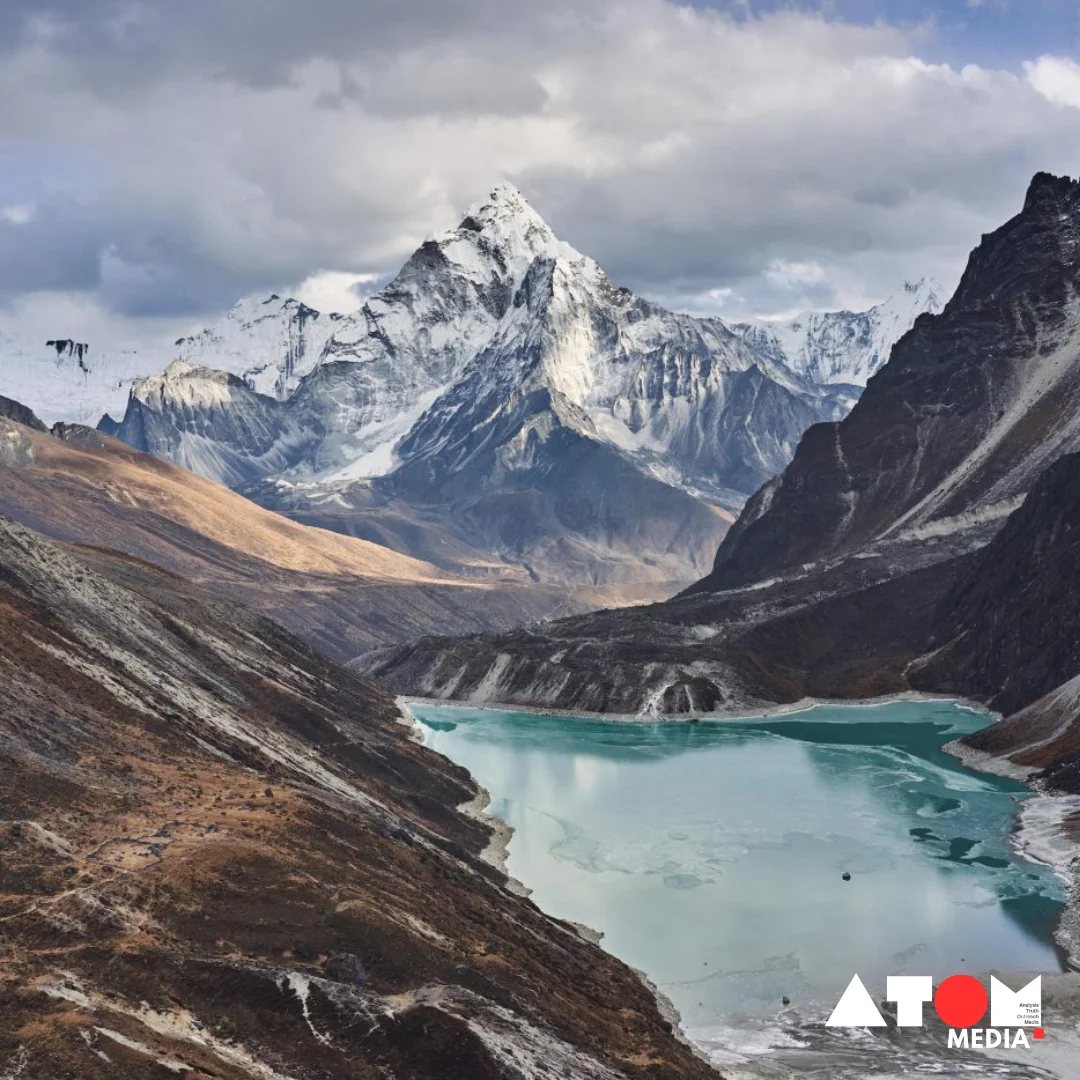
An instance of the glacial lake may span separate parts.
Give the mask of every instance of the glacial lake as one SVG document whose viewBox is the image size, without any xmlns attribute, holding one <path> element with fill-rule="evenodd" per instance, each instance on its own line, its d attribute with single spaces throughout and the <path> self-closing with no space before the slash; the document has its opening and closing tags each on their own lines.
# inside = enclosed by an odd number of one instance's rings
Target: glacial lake
<svg viewBox="0 0 1080 1080">
<path fill-rule="evenodd" d="M 1028 789 L 1018 783 L 967 770 L 941 746 L 986 724 L 988 718 L 946 701 L 903 702 L 875 706 L 827 707 L 758 719 L 642 724 L 412 704 L 428 745 L 467 769 L 492 796 L 488 812 L 513 826 L 507 866 L 545 912 L 602 931 L 604 947 L 651 978 L 679 1009 L 686 1032 L 720 1059 L 765 1048 L 777 1020 L 793 1009 L 807 1020 L 824 1020 L 856 971 L 877 1000 L 883 997 L 887 974 L 933 974 L 936 980 L 957 972 L 1064 970 L 1051 938 L 1066 887 L 1049 869 L 1019 859 L 1007 839 Z"/>
</svg>

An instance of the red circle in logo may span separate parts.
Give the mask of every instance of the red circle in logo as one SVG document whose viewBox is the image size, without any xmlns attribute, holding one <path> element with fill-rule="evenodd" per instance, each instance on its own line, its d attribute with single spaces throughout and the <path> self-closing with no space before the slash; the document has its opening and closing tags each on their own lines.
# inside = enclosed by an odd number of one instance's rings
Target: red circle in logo
<svg viewBox="0 0 1080 1080">
<path fill-rule="evenodd" d="M 939 987 L 934 998 L 935 1010 L 943 1022 L 950 1027 L 957 1028 L 971 1027 L 980 1021 L 985 1014 L 988 1004 L 988 995 L 981 983 L 971 975 L 959 974 L 947 978 Z"/>
</svg>

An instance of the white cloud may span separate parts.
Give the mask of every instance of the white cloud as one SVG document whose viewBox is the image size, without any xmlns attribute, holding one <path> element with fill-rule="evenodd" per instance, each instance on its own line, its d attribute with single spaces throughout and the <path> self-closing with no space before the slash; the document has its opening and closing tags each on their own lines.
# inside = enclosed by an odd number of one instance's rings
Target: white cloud
<svg viewBox="0 0 1080 1080">
<path fill-rule="evenodd" d="M 1047 101 L 1080 109 L 1080 65 L 1068 58 L 1045 55 L 1032 62 L 1026 62 L 1023 66 L 1027 80 Z"/>
<path fill-rule="evenodd" d="M 701 297 L 736 314 L 874 302 L 909 276 L 954 279 L 978 236 L 1016 212 L 1033 171 L 1067 171 L 1080 137 L 1080 115 L 1059 105 L 1080 102 L 1076 64 L 1054 57 L 1038 58 L 1023 73 L 928 63 L 918 56 L 928 31 L 860 25 L 794 12 L 736 19 L 659 0 L 418 0 L 408 5 L 382 0 L 234 0 L 224 8 L 207 0 L 145 6 L 119 22 L 109 0 L 82 0 L 35 38 L 2 30 L 21 0 L 0 9 L 0 40 L 25 43 L 0 55 L 0 137 L 21 148 L 65 148 L 64 167 L 43 171 L 32 221 L 0 220 L 0 297 L 41 290 L 77 292 L 134 320 L 205 320 L 251 289 L 282 289 L 291 281 L 341 307 L 356 280 L 393 271 L 426 234 L 450 225 L 462 208 L 502 177 L 516 181 L 565 239 L 596 257 L 619 281 L 681 306 Z M 29 206 L 25 193 L 6 197 L 0 172 L 0 199 Z"/>
<path fill-rule="evenodd" d="M 170 343 L 179 337 L 197 333 L 202 327 L 202 322 L 169 318 L 128 318 L 107 310 L 92 293 L 38 291 L 18 298 L 0 312 L 0 330 L 14 331 L 20 339 L 41 344 L 48 340 L 69 338 L 90 343 L 95 348 L 113 348 L 123 350 L 138 350 Z"/>
<path fill-rule="evenodd" d="M 765 273 L 766 278 L 771 282 L 785 288 L 794 288 L 822 283 L 828 279 L 823 267 L 817 262 L 812 260 L 804 261 L 794 261 L 776 260 Z"/>
<path fill-rule="evenodd" d="M 364 296 L 369 295 L 375 285 L 382 280 L 378 274 L 354 274 L 337 271 L 320 271 L 307 278 L 291 291 L 299 300 L 320 311 L 346 314 L 356 310 L 362 305 Z"/>
<path fill-rule="evenodd" d="M 15 225 L 24 225 L 30 222 L 34 216 L 34 207 L 26 204 L 13 204 L 0 208 L 0 216 L 3 220 Z"/>
</svg>

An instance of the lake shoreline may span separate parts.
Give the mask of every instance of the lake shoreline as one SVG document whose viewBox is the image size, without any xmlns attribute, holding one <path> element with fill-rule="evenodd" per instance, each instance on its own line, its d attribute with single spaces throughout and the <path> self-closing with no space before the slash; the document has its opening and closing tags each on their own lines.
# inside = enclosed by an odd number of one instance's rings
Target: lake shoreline
<svg viewBox="0 0 1080 1080">
<path fill-rule="evenodd" d="M 778 716 L 802 713 L 821 708 L 864 708 L 881 707 L 900 702 L 950 702 L 965 710 L 1001 719 L 1000 715 L 975 702 L 953 695 L 906 691 L 898 694 L 859 699 L 804 698 L 790 704 L 758 705 L 714 712 L 696 712 L 672 714 L 615 713 L 496 702 L 476 703 L 454 699 L 432 698 L 415 695 L 402 695 L 397 698 L 399 706 L 407 709 L 410 703 L 439 707 L 469 709 L 505 713 L 510 712 L 531 715 L 597 720 L 615 723 L 642 724 L 715 723 L 751 719 L 768 719 Z"/>
<path fill-rule="evenodd" d="M 1049 868 L 1068 885 L 1068 902 L 1052 937 L 1072 969 L 1065 977 L 1080 984 L 1078 948 L 1080 941 L 1080 863 L 1076 862 L 1077 847 L 1069 848 L 1063 832 L 1055 838 L 1053 832 L 1074 810 L 1080 811 L 1080 798 L 1057 795 L 1030 781 L 1030 771 L 1009 767 L 986 755 L 978 755 L 962 746 L 947 744 L 941 747 L 974 771 L 1005 776 L 1024 783 L 1033 794 L 1019 811 L 1007 840 L 1019 856 Z M 906 693 L 859 700 L 807 699 L 786 705 L 742 709 L 702 715 L 669 717 L 616 714 L 490 703 L 475 703 L 411 696 L 398 698 L 400 707 L 418 731 L 422 726 L 409 705 L 428 705 L 442 708 L 596 720 L 601 722 L 651 725 L 695 722 L 713 724 L 790 716 L 822 709 L 879 707 L 902 702 L 950 702 L 958 708 L 985 716 L 993 723 L 1002 718 L 981 705 L 951 695 Z M 495 832 L 484 857 L 505 874 L 512 887 L 525 888 L 507 873 L 507 846 L 514 833 L 510 826 L 487 811 L 490 800 L 484 792 L 461 809 L 486 822 Z M 706 1049 L 694 1041 L 691 1030 L 671 1000 L 661 992 L 647 973 L 634 969 L 674 1029 L 700 1053 L 707 1056 Z M 599 934 L 583 926 L 573 930 L 599 945 Z"/>
<path fill-rule="evenodd" d="M 1049 867 L 1065 882 L 1068 890 L 1066 904 L 1054 932 L 1054 939 L 1069 969 L 1080 973 L 1080 844 L 1065 834 L 1064 825 L 1072 817 L 1080 814 L 1080 796 L 1053 791 L 1037 780 L 1038 769 L 1021 766 L 955 741 L 941 747 L 972 770 L 1023 782 L 1033 793 L 1033 797 L 1025 802 L 1017 815 L 1009 840 L 1019 854 L 1030 861 Z M 998 723 L 1001 715 L 987 711 Z"/>
<path fill-rule="evenodd" d="M 1068 886 L 1069 900 L 1054 938 L 1069 959 L 1070 966 L 1080 972 L 1080 842 L 1071 843 L 1059 830 L 1060 849 L 1051 861 L 1044 857 L 1047 842 L 1045 819 L 1057 817 L 1059 827 L 1068 815 L 1067 803 L 1076 801 L 1076 812 L 1080 814 L 1080 797 L 1057 793 L 1031 780 L 1038 770 L 1025 768 L 952 740 L 941 748 L 972 770 L 1023 782 L 1035 795 L 1028 805 L 1040 805 L 1040 811 L 1018 814 L 1009 840 L 1022 856 L 1054 870 Z M 955 695 L 907 691 L 897 694 L 858 699 L 805 698 L 792 703 L 727 710 L 721 712 L 676 714 L 660 716 L 623 713 L 609 713 L 490 702 L 476 703 L 410 695 L 397 697 L 398 703 L 413 724 L 419 724 L 409 709 L 409 704 L 499 712 L 516 712 L 530 715 L 588 719 L 605 722 L 635 724 L 723 723 L 801 714 L 818 709 L 883 707 L 898 702 L 950 702 L 959 708 L 988 717 L 992 724 L 1003 720 L 1002 715 L 980 703 Z"/>
</svg>

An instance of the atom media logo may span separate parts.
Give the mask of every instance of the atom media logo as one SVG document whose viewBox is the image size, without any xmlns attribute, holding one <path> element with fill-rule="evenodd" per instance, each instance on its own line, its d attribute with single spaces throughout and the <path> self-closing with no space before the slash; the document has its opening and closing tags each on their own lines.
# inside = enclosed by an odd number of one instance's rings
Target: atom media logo
<svg viewBox="0 0 1080 1080">
<path fill-rule="evenodd" d="M 945 979 L 934 993 L 932 976 L 887 976 L 886 1000 L 896 1003 L 896 1027 L 923 1027 L 923 1004 L 932 1001 L 938 1017 L 949 1027 L 948 1048 L 1029 1048 L 1028 1032 L 1034 1040 L 1044 1039 L 1041 1011 L 1041 975 L 1016 992 L 994 977 L 990 977 L 990 995 L 977 979 L 969 975 L 959 974 Z M 886 1022 L 856 973 L 826 1023 L 830 1027 L 886 1027 Z M 977 1027 L 984 1019 L 989 1005 L 990 1027 Z"/>
</svg>

